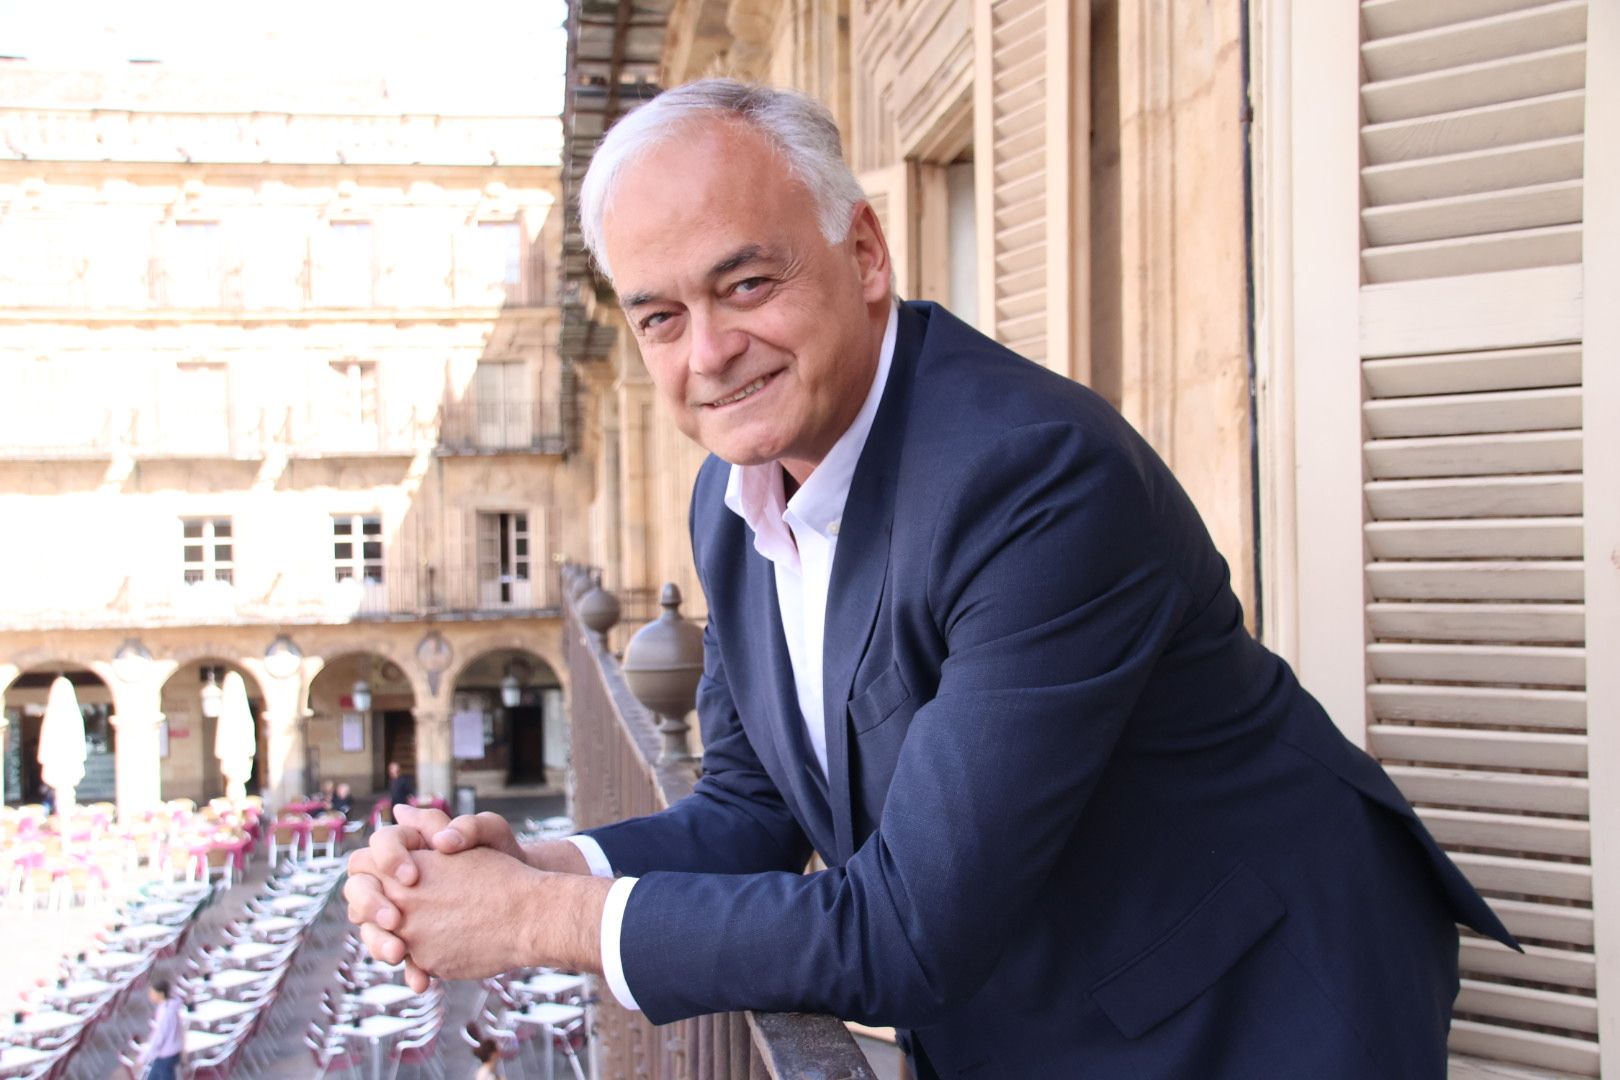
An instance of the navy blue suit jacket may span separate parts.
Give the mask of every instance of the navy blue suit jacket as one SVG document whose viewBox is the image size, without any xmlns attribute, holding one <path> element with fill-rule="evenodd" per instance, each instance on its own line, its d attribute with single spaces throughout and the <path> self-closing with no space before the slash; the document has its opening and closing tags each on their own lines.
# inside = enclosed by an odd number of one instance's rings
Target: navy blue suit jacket
<svg viewBox="0 0 1620 1080">
<path fill-rule="evenodd" d="M 641 876 L 624 915 L 621 953 L 628 984 L 654 1022 L 737 1008 L 814 1011 L 902 1029 L 902 1042 L 942 1076 L 1197 1078 L 1441 1077 L 1456 974 L 1456 922 L 1511 940 L 1375 762 L 1344 739 L 1285 664 L 1248 635 L 1224 565 L 1187 496 L 1148 445 L 1098 396 L 1004 350 L 934 305 L 902 304 L 894 364 L 842 518 L 825 629 L 826 780 L 804 735 L 769 562 L 755 552 L 748 527 L 722 504 L 729 466 L 713 458 L 701 469 L 691 505 L 694 554 L 709 606 L 705 675 L 698 693 L 705 771 L 692 796 L 661 814 L 592 831 L 618 872 Z M 801 874 L 813 847 L 831 868 Z"/>
</svg>

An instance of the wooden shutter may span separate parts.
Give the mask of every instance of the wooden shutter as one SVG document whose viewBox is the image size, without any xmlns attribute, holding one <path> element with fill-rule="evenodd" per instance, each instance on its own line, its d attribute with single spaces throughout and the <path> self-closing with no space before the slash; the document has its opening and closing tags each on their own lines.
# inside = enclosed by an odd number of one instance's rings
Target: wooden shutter
<svg viewBox="0 0 1620 1080">
<path fill-rule="evenodd" d="M 1083 381 L 1090 373 L 1081 316 L 1086 295 L 1089 117 L 1089 5 L 1069 0 L 989 0 L 975 5 L 975 178 L 980 275 L 979 327 L 1024 356 Z"/>
<path fill-rule="evenodd" d="M 1591 1077 L 1600 1071 L 1589 791 L 1584 591 L 1582 330 L 1583 148 L 1586 4 L 1581 0 L 1365 1 L 1361 6 L 1361 285 L 1359 306 L 1363 441 L 1367 740 L 1442 844 L 1526 946 L 1523 956 L 1465 931 L 1452 1044 L 1457 1053 Z"/>
</svg>

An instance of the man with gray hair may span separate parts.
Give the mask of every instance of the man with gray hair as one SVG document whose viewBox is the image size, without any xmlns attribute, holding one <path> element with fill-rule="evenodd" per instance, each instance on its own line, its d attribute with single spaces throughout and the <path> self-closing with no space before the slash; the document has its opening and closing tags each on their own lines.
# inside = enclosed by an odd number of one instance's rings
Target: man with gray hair
<svg viewBox="0 0 1620 1080">
<path fill-rule="evenodd" d="M 1513 939 L 1430 837 L 1378 764 L 1344 740 L 1285 664 L 1249 637 L 1225 568 L 1190 502 L 1155 453 L 1095 394 L 1009 353 L 934 305 L 896 302 L 882 226 L 841 158 L 838 130 L 819 104 L 794 93 L 711 79 L 667 92 L 614 127 L 597 151 L 580 196 L 586 242 L 612 282 L 663 404 L 682 431 L 712 452 L 692 493 L 693 556 L 710 606 L 698 707 L 704 738 L 703 775 L 691 796 L 662 813 L 523 849 L 494 814 L 454 819 L 411 807 L 350 861 L 349 909 L 374 955 L 409 962 L 413 985 L 541 962 L 602 973 L 617 1000 L 659 1022 L 733 1009 L 814 1011 L 896 1028 L 921 1077 L 1341 1078 L 1442 1077 L 1457 970 L 1457 919 L 1508 944 Z M 813 850 L 828 868 L 803 873 Z"/>
</svg>

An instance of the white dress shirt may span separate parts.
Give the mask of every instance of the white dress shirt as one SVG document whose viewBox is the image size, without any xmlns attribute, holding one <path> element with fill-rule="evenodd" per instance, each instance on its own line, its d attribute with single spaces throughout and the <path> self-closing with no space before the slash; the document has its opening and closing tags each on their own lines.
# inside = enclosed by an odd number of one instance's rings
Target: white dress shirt
<svg viewBox="0 0 1620 1080">
<path fill-rule="evenodd" d="M 802 719 L 819 768 L 826 776 L 827 760 L 823 692 L 823 646 L 828 595 L 840 526 L 853 477 L 876 415 L 892 364 L 898 329 L 898 308 L 891 308 L 873 381 L 858 416 L 790 499 L 785 499 L 784 473 L 779 463 L 732 467 L 725 496 L 726 506 L 744 519 L 753 533 L 755 550 L 772 563 L 782 624 Z M 601 947 L 605 978 L 617 1001 L 628 1010 L 638 1008 L 624 977 L 620 952 L 621 922 L 636 878 L 620 878 L 608 893 L 602 919 Z M 586 835 L 568 838 L 579 848 L 594 876 L 613 877 L 612 867 L 600 845 Z"/>
</svg>

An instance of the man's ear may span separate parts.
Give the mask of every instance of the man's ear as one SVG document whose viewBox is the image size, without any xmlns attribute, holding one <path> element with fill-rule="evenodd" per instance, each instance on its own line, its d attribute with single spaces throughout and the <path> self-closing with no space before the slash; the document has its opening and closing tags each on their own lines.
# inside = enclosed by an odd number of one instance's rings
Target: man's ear
<svg viewBox="0 0 1620 1080">
<path fill-rule="evenodd" d="M 872 304 L 887 300 L 891 293 L 892 268 L 887 244 L 880 221 L 871 205 L 863 200 L 855 208 L 847 241 L 855 259 L 864 302 Z"/>
</svg>

